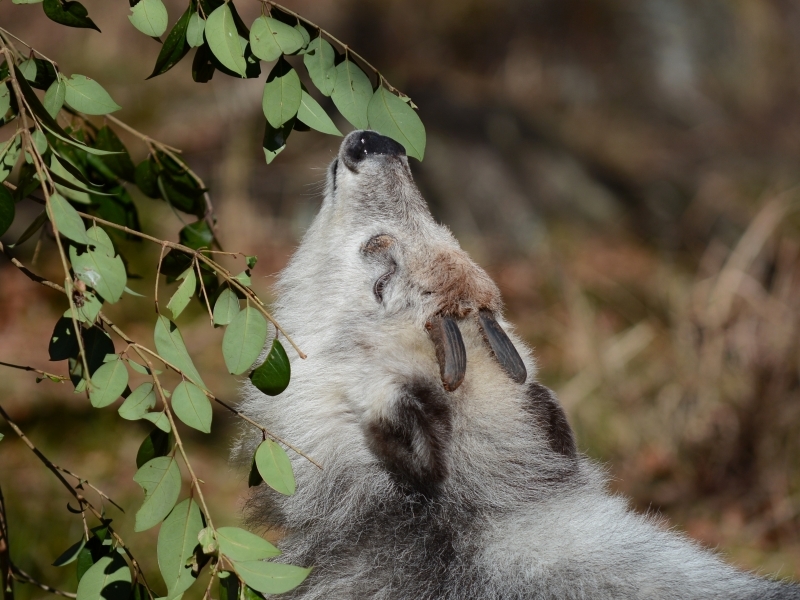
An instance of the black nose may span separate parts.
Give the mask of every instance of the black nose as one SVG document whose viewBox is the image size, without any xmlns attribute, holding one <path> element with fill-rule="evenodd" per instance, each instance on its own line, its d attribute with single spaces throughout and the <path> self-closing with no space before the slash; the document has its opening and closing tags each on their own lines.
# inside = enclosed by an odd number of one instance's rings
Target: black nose
<svg viewBox="0 0 800 600">
<path fill-rule="evenodd" d="M 351 133 L 345 141 L 344 156 L 354 165 L 371 155 L 406 156 L 405 148 L 395 140 L 372 131 L 363 130 Z"/>
</svg>

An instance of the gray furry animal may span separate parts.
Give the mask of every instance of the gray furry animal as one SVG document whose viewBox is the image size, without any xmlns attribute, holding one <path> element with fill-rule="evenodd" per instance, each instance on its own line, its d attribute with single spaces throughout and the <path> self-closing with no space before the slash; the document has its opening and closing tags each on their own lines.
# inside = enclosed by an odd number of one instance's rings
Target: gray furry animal
<svg viewBox="0 0 800 600">
<path fill-rule="evenodd" d="M 325 198 L 319 213 L 279 280 L 276 317 L 309 356 L 306 360 L 292 359 L 293 382 L 280 397 L 265 397 L 247 382 L 242 409 L 323 463 L 322 471 L 297 455 L 292 457 L 298 485 L 296 495 L 286 498 L 262 486 L 255 489 L 246 506 L 250 523 L 285 529 L 282 561 L 315 567 L 311 575 L 291 596 L 306 599 L 657 599 L 800 598 L 798 588 L 741 572 L 652 518 L 631 512 L 625 500 L 606 491 L 604 472 L 578 453 L 566 416 L 553 393 L 535 381 L 536 366 L 530 351 L 502 318 L 500 293 L 488 275 L 467 256 L 447 229 L 434 221 L 413 181 L 402 146 L 369 130 L 348 134 L 328 172 Z M 261 437 L 243 436 L 237 453 L 249 457 Z"/>
</svg>

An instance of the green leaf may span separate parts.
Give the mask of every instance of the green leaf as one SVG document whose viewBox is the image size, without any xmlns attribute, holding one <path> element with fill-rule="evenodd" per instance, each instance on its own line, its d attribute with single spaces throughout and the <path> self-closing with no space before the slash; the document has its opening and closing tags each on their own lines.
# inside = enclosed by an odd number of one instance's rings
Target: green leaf
<svg viewBox="0 0 800 600">
<path fill-rule="evenodd" d="M 196 383 L 206 387 L 194 365 L 188 352 L 180 332 L 175 324 L 163 315 L 160 315 L 155 326 L 154 339 L 157 351 L 160 355 L 170 363 L 178 368 Z"/>
<path fill-rule="evenodd" d="M 54 119 L 63 106 L 66 96 L 66 82 L 59 76 L 50 86 L 47 90 L 44 97 L 43 104 L 48 113 L 49 113 Z"/>
<path fill-rule="evenodd" d="M 270 439 L 266 439 L 258 447 L 255 454 L 255 460 L 258 471 L 265 482 L 273 489 L 284 495 L 294 495 L 296 488 L 296 484 L 292 469 L 290 460 L 282 447 Z"/>
<path fill-rule="evenodd" d="M 135 531 L 139 532 L 147 530 L 161 522 L 171 511 L 177 500 L 181 486 L 181 474 L 177 463 L 173 457 L 162 456 L 151 460 L 139 469 L 134 476 L 133 480 L 142 487 L 145 493 L 145 500 L 135 516 Z"/>
<path fill-rule="evenodd" d="M 219 600 L 240 600 L 239 578 L 228 571 L 222 571 L 218 573 L 219 581 Z"/>
<path fill-rule="evenodd" d="M 369 125 L 368 116 L 368 106 L 373 94 L 372 86 L 369 79 L 353 61 L 345 60 L 336 67 L 336 76 L 334 88 L 331 97 L 339 112 L 357 129 L 367 129 Z"/>
<path fill-rule="evenodd" d="M 159 412 L 153 412 L 147 413 L 141 418 L 151 422 L 157 427 L 166 433 L 171 433 L 171 424 L 167 416 L 164 411 Z"/>
<path fill-rule="evenodd" d="M 301 103 L 297 115 L 297 119 L 316 130 L 326 134 L 342 136 L 342 134 L 318 102 L 303 89 L 301 97 Z"/>
<path fill-rule="evenodd" d="M 291 119 L 279 128 L 275 128 L 267 121 L 262 144 L 264 151 L 267 164 L 270 164 L 274 159 L 285 147 L 286 141 L 294 127 L 296 119 Z"/>
<path fill-rule="evenodd" d="M 270 62 L 276 60 L 283 54 L 291 54 L 302 48 L 304 44 L 304 39 L 300 32 L 292 27 L 273 18 L 262 15 L 253 22 L 250 33 L 250 43 L 253 53 L 262 60 Z"/>
<path fill-rule="evenodd" d="M 135 168 L 126 147 L 112 129 L 105 125 L 98 130 L 94 144 L 94 148 L 106 151 L 113 154 L 109 154 L 99 159 L 119 178 L 129 182 L 135 182 Z"/>
<path fill-rule="evenodd" d="M 128 600 L 131 590 L 131 572 L 125 559 L 118 552 L 111 552 L 110 554 L 101 558 L 85 572 L 79 583 L 77 591 L 77 600 Z"/>
<path fill-rule="evenodd" d="M 0 84 L 0 125 L 2 125 L 6 115 L 11 106 L 11 97 L 10 90 L 7 84 L 3 83 L 4 84 Z"/>
<path fill-rule="evenodd" d="M 74 562 L 86 544 L 86 540 L 83 538 L 71 546 L 60 555 L 52 564 L 52 566 L 61 567 Z"/>
<path fill-rule="evenodd" d="M 395 140 L 404 146 L 407 154 L 419 160 L 423 160 L 426 144 L 426 134 L 424 126 L 417 113 L 404 101 L 381 86 L 375 91 L 368 107 L 368 113 L 369 127 L 374 130 Z"/>
<path fill-rule="evenodd" d="M 44 0 L 43 8 L 45 13 L 48 18 L 57 23 L 72 27 L 81 28 L 92 28 L 99 32 L 101 31 L 88 16 L 88 11 L 80 2 L 65 0 Z"/>
<path fill-rule="evenodd" d="M 260 592 L 267 594 L 279 594 L 293 589 L 302 583 L 311 571 L 311 568 L 303 568 L 291 565 L 259 561 L 234 561 L 234 567 L 237 573 L 248 586 Z"/>
<path fill-rule="evenodd" d="M 76 74 L 66 81 L 66 90 L 65 101 L 71 108 L 89 115 L 104 115 L 121 109 L 98 82 L 83 75 Z M 140 4 L 145 1 L 141 0 Z"/>
<path fill-rule="evenodd" d="M 13 197 L 10 191 L 4 186 L 0 185 L 0 236 L 2 236 L 10 227 L 14 220 L 15 214 L 15 205 Z"/>
<path fill-rule="evenodd" d="M 160 192 L 158 188 L 158 173 L 156 164 L 151 157 L 144 160 L 135 167 L 135 182 L 143 194 L 150 198 L 156 199 L 160 197 Z"/>
<path fill-rule="evenodd" d="M 40 3 L 44 0 L 12 0 L 13 5 L 14 4 L 31 4 Z"/>
<path fill-rule="evenodd" d="M 88 291 L 80 293 L 76 291 L 74 300 L 76 311 L 76 318 L 80 321 L 85 323 L 91 325 L 96 321 L 98 313 L 102 310 L 102 301 L 96 295 Z M 71 309 L 67 309 L 63 315 L 70 318 L 72 317 Z M 78 297 L 83 299 L 79 302 Z"/>
<path fill-rule="evenodd" d="M 110 554 L 112 550 L 111 545 L 105 545 L 104 542 L 107 538 L 108 530 L 108 525 L 92 527 L 91 532 L 93 533 L 83 548 L 78 554 L 76 562 L 76 570 L 77 578 L 79 582 L 90 568 L 101 558 Z"/>
<path fill-rule="evenodd" d="M 186 225 L 179 233 L 179 240 L 181 244 L 196 250 L 203 248 L 210 248 L 213 242 L 214 236 L 208 224 L 205 220 L 200 220 Z"/>
<path fill-rule="evenodd" d="M 152 374 L 150 368 L 142 365 L 132 360 L 128 359 L 128 362 L 132 369 L 137 372 L 144 375 L 148 375 Z M 160 374 L 163 372 L 156 369 L 154 371 L 156 375 Z"/>
<path fill-rule="evenodd" d="M 237 527 L 221 527 L 216 530 L 218 543 L 220 552 L 230 560 L 239 561 L 247 561 L 264 559 L 280 555 L 280 550 L 270 543 L 259 536 Z"/>
<path fill-rule="evenodd" d="M 198 534 L 203 528 L 203 521 L 201 512 L 196 502 L 189 498 L 178 504 L 170 513 L 161 527 L 158 536 L 157 549 L 158 565 L 168 590 L 166 598 L 175 598 L 191 586 L 196 579 L 187 563 L 194 553 L 195 549 L 198 545 Z"/>
<path fill-rule="evenodd" d="M 244 57 L 244 53 L 229 5 L 225 3 L 214 10 L 208 17 L 205 28 L 205 37 L 209 47 L 221 64 L 242 77 L 246 76 L 247 65 Z"/>
<path fill-rule="evenodd" d="M 87 230 L 86 234 L 91 246 L 98 250 L 102 250 L 108 258 L 113 258 L 116 253 L 112 242 L 108 234 L 101 227 L 94 225 Z"/>
<path fill-rule="evenodd" d="M 333 91 L 337 73 L 334 68 L 335 54 L 334 50 L 330 43 L 318 36 L 308 44 L 303 60 L 309 75 L 313 83 L 322 94 L 329 97 Z"/>
<path fill-rule="evenodd" d="M 235 280 L 239 281 L 242 285 L 247 286 L 251 286 L 251 277 L 248 271 L 244 271 L 234 276 Z"/>
<path fill-rule="evenodd" d="M 176 23 L 168 35 L 162 47 L 158 57 L 153 71 L 148 79 L 164 73 L 171 69 L 175 65 L 187 54 L 190 49 L 187 39 L 187 29 L 192 16 L 197 16 L 191 3 L 188 8 Z"/>
<path fill-rule="evenodd" d="M 90 403 L 97 408 L 101 408 L 110 405 L 119 398 L 126 388 L 128 384 L 129 375 L 124 361 L 117 359 L 106 363 L 99 368 L 91 377 L 89 388 Z"/>
<path fill-rule="evenodd" d="M 132 14 L 128 17 L 131 23 L 141 32 L 151 37 L 159 37 L 165 32 L 168 22 L 168 14 L 166 8 L 161 0 L 139 0 L 136 4 L 131 7 Z"/>
<path fill-rule="evenodd" d="M 248 487 L 252 488 L 257 486 L 261 484 L 263 480 L 258 470 L 255 459 L 255 454 L 252 460 L 250 469 L 248 477 Z"/>
<path fill-rule="evenodd" d="M 62 164 L 54 153 L 50 159 L 50 172 L 56 185 L 56 189 L 67 198 L 76 202 L 83 204 L 90 204 L 89 190 L 80 184 L 78 178 L 65 166 L 69 164 L 65 159 Z"/>
<path fill-rule="evenodd" d="M 68 201 L 59 194 L 55 193 L 51 195 L 49 204 L 47 208 L 48 216 L 55 226 L 60 234 L 72 240 L 81 244 L 88 245 L 90 241 L 87 235 L 85 226 L 82 219 L 75 209 L 70 205 Z"/>
<path fill-rule="evenodd" d="M 15 165 L 19 156 L 21 148 L 21 136 L 15 136 L 6 142 L 0 149 L 0 182 L 4 181 L 11 172 Z"/>
<path fill-rule="evenodd" d="M 3 83 L 4 84 L 0 84 L 0 127 L 4 124 L 5 117 L 9 110 L 11 106 L 11 95 L 10 90 L 7 84 Z"/>
<path fill-rule="evenodd" d="M 77 357 L 79 352 L 79 347 L 77 339 L 75 335 L 73 323 L 70 318 L 62 317 L 57 322 L 51 336 L 48 349 L 50 361 L 59 361 Z"/>
<path fill-rule="evenodd" d="M 189 46 L 193 48 L 201 46 L 204 42 L 205 20 L 197 13 L 193 13 L 189 20 L 186 31 L 186 40 Z"/>
<path fill-rule="evenodd" d="M 262 100 L 262 107 L 267 120 L 273 127 L 278 128 L 296 115 L 300 105 L 302 91 L 298 74 L 285 59 L 281 58 L 269 74 L 264 90 Z"/>
<path fill-rule="evenodd" d="M 244 372 L 255 362 L 264 346 L 267 334 L 267 323 L 263 316 L 254 308 L 246 307 L 243 311 L 239 312 L 228 326 L 223 337 L 222 350 L 226 365 L 230 373 L 238 375 Z"/>
<path fill-rule="evenodd" d="M 31 58 L 24 61 L 18 65 L 20 72 L 22 72 L 26 80 L 32 82 L 36 80 L 37 74 L 37 67 L 35 59 Z"/>
<path fill-rule="evenodd" d="M 214 530 L 210 527 L 206 527 L 199 532 L 197 537 L 203 553 L 209 555 L 216 554 L 218 550 L 218 545 L 214 535 Z"/>
<path fill-rule="evenodd" d="M 21 91 L 26 102 L 38 119 L 40 124 L 52 134 L 59 139 L 69 144 L 73 145 L 86 152 L 96 155 L 107 155 L 113 153 L 99 149 L 87 146 L 69 136 L 46 110 L 35 93 L 19 71 L 15 64 L 14 66 L 16 78 Z"/>
<path fill-rule="evenodd" d="M 145 382 L 140 385 L 127 397 L 118 410 L 119 415 L 126 420 L 137 420 L 142 419 L 147 412 L 155 407 L 157 400 L 153 383 Z M 130 362 L 131 366 L 135 363 Z"/>
<path fill-rule="evenodd" d="M 228 325 L 236 316 L 240 310 L 239 300 L 236 294 L 229 288 L 225 288 L 218 297 L 214 306 L 213 313 L 213 323 L 217 326 Z"/>
<path fill-rule="evenodd" d="M 251 381 L 259 390 L 268 395 L 273 396 L 280 394 L 285 390 L 289 383 L 291 374 L 290 363 L 287 355 L 280 341 L 276 338 L 273 342 L 272 347 L 265 361 L 251 373 L 250 377 Z"/>
<path fill-rule="evenodd" d="M 119 256 L 109 257 L 103 249 L 92 250 L 91 248 L 80 254 L 74 246 L 69 247 L 69 257 L 76 277 L 91 287 L 107 302 L 114 303 L 120 299 L 126 286 L 127 280 L 124 263 Z"/>
<path fill-rule="evenodd" d="M 258 261 L 258 257 L 254 255 L 252 256 L 246 256 L 245 258 L 248 269 L 253 269 Z"/>
<path fill-rule="evenodd" d="M 298 31 L 303 39 L 303 42 L 300 50 L 304 50 L 308 45 L 310 43 L 311 39 L 310 35 L 307 29 L 299 22 L 293 28 Z M 303 51 L 298 51 L 297 54 L 303 54 Z"/>
<path fill-rule="evenodd" d="M 148 436 L 143 441 L 137 453 L 136 460 L 137 468 L 140 468 L 147 463 L 155 458 L 167 456 L 172 449 L 174 442 L 173 435 L 158 428 L 152 430 Z"/>
<path fill-rule="evenodd" d="M 197 286 L 197 280 L 194 269 L 194 266 L 190 266 L 178 279 L 184 279 L 169 301 L 167 308 L 171 311 L 173 319 L 177 319 L 186 307 L 194 294 Z"/>
<path fill-rule="evenodd" d="M 174 388 L 172 399 L 172 406 L 174 414 L 185 424 L 204 433 L 210 433 L 212 418 L 212 408 L 209 400 L 200 388 L 188 381 L 183 381 Z"/>
</svg>

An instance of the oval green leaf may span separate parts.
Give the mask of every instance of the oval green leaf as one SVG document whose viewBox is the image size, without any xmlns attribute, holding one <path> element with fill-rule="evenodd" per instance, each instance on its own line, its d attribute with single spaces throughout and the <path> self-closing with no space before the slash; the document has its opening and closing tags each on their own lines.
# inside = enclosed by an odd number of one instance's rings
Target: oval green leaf
<svg viewBox="0 0 800 600">
<path fill-rule="evenodd" d="M 176 325 L 163 315 L 160 315 L 155 326 L 154 339 L 157 351 L 160 355 L 170 363 L 179 369 L 196 383 L 206 387 L 195 367 L 187 350 L 181 334 Z"/>
<path fill-rule="evenodd" d="M 15 135 L 4 144 L 0 150 L 0 182 L 4 181 L 11 172 L 15 165 L 19 156 L 21 148 L 21 135 Z M 1 92 L 4 86 L 0 86 Z"/>
<path fill-rule="evenodd" d="M 197 504 L 190 498 L 178 504 L 170 513 L 160 528 L 157 545 L 157 555 L 159 568 L 168 590 L 166 598 L 175 598 L 191 586 L 196 579 L 187 563 L 192 556 L 198 544 L 198 534 L 203 528 L 203 522 L 201 512 Z"/>
<path fill-rule="evenodd" d="M 68 0 L 44 0 L 43 7 L 46 16 L 57 23 L 72 27 L 81 28 L 92 28 L 99 32 L 101 31 L 88 16 L 88 11 L 80 2 Z"/>
<path fill-rule="evenodd" d="M 342 136 L 342 134 L 318 102 L 303 89 L 301 96 L 301 102 L 298 110 L 297 117 L 303 123 L 316 130 L 326 134 Z"/>
<path fill-rule="evenodd" d="M 131 572 L 125 559 L 118 552 L 113 552 L 100 558 L 83 574 L 78 585 L 77 594 L 77 600 L 128 600 L 131 592 Z"/>
<path fill-rule="evenodd" d="M 109 405 L 122 395 L 128 383 L 129 375 L 124 361 L 118 359 L 105 363 L 92 374 L 89 387 L 90 403 L 97 408 L 101 408 Z"/>
<path fill-rule="evenodd" d="M 173 319 L 177 319 L 186 307 L 194 294 L 197 286 L 197 281 L 193 265 L 178 278 L 183 280 L 171 298 L 167 306 L 172 313 Z"/>
<path fill-rule="evenodd" d="M 56 189 L 67 198 L 81 204 L 90 204 L 91 200 L 88 191 L 72 171 L 73 170 L 82 175 L 74 166 L 65 159 L 59 160 L 54 153 L 50 159 L 51 167 L 50 169 L 53 179 L 56 183 Z"/>
<path fill-rule="evenodd" d="M 282 57 L 271 71 L 264 89 L 262 101 L 262 107 L 267 120 L 273 127 L 278 128 L 296 115 L 300 106 L 302 90 L 298 74 Z"/>
<path fill-rule="evenodd" d="M 193 13 L 190 17 L 186 31 L 186 40 L 189 46 L 193 48 L 201 46 L 204 42 L 205 20 L 197 13 Z"/>
<path fill-rule="evenodd" d="M 104 115 L 122 109 L 113 100 L 103 87 L 96 81 L 85 76 L 76 74 L 66 81 L 65 101 L 71 108 L 89 115 Z"/>
<path fill-rule="evenodd" d="M 164 456 L 152 459 L 139 469 L 134 476 L 133 480 L 142 487 L 145 493 L 145 500 L 135 516 L 135 531 L 139 532 L 144 531 L 158 524 L 169 514 L 176 502 L 181 488 L 181 476 L 179 467 L 173 457 Z"/>
<path fill-rule="evenodd" d="M 234 567 L 237 573 L 248 586 L 265 594 L 280 594 L 293 589 L 302 583 L 311 571 L 311 568 L 303 568 L 292 565 L 259 561 L 234 561 Z"/>
<path fill-rule="evenodd" d="M 49 87 L 46 92 L 43 100 L 43 104 L 48 113 L 55 118 L 61 109 L 65 101 L 66 93 L 66 83 L 60 75 Z"/>
<path fill-rule="evenodd" d="M 236 315 L 224 334 L 222 345 L 222 350 L 226 365 L 231 374 L 238 375 L 249 369 L 258 357 L 264 346 L 267 334 L 267 324 L 265 319 L 255 308 L 247 307 Z"/>
<path fill-rule="evenodd" d="M 250 43 L 253 54 L 262 60 L 270 62 L 277 59 L 283 54 L 293 54 L 302 48 L 305 41 L 301 33 L 294 28 L 273 18 L 262 15 L 254 21 L 250 33 Z"/>
<path fill-rule="evenodd" d="M 64 566 L 73 562 L 77 559 L 79 554 L 86 544 L 86 540 L 83 538 L 71 546 L 60 555 L 51 565 L 57 567 Z"/>
<path fill-rule="evenodd" d="M 105 300 L 111 303 L 117 302 L 124 291 L 127 281 L 126 273 L 123 261 L 119 256 L 109 257 L 102 248 L 94 249 L 89 249 L 80 254 L 74 246 L 70 246 L 69 251 L 70 261 L 76 276 L 90 286 Z"/>
<path fill-rule="evenodd" d="M 258 447 L 255 454 L 255 461 L 258 471 L 262 478 L 271 488 L 284 495 L 294 495 L 296 488 L 296 484 L 290 461 L 286 453 L 280 445 L 270 439 L 266 439 Z"/>
<path fill-rule="evenodd" d="M 146 413 L 142 418 L 151 422 L 159 429 L 166 433 L 171 433 L 171 425 L 169 420 L 164 411 L 159 412 L 154 412 Z"/>
<path fill-rule="evenodd" d="M 56 193 L 51 195 L 47 210 L 48 216 L 60 234 L 78 243 L 88 245 L 90 241 L 87 236 L 86 228 L 81 217 L 65 198 L 59 194 Z"/>
<path fill-rule="evenodd" d="M 185 424 L 204 433 L 210 433 L 212 418 L 212 408 L 209 400 L 205 394 L 200 388 L 188 381 L 183 381 L 177 385 L 173 392 L 171 401 L 174 414 Z"/>
<path fill-rule="evenodd" d="M 142 442 L 137 452 L 136 461 L 137 468 L 140 468 L 154 458 L 168 455 L 173 448 L 174 442 L 173 435 L 158 428 L 154 428 L 150 433 Z"/>
<path fill-rule="evenodd" d="M 188 52 L 190 47 L 187 41 L 187 30 L 191 17 L 196 15 L 193 3 L 190 3 L 190 5 L 172 28 L 163 44 L 156 61 L 153 71 L 148 79 L 164 73 L 168 71 L 180 61 Z"/>
<path fill-rule="evenodd" d="M 212 52 L 222 65 L 243 77 L 246 77 L 246 63 L 243 50 L 230 7 L 226 2 L 213 11 L 208 17 L 205 27 L 205 37 Z"/>
<path fill-rule="evenodd" d="M 145 382 L 140 385 L 127 397 L 118 410 L 119 415 L 126 420 L 135 420 L 142 419 L 149 411 L 155 407 L 157 400 L 153 383 Z"/>
<path fill-rule="evenodd" d="M 218 297 L 215 303 L 213 311 L 213 322 L 215 326 L 229 325 L 239 312 L 240 308 L 239 300 L 236 294 L 229 288 L 225 288 Z"/>
<path fill-rule="evenodd" d="M 317 37 L 309 43 L 303 58 L 304 64 L 313 83 L 322 94 L 329 97 L 333 91 L 336 79 L 337 72 L 334 68 L 335 54 L 334 50 L 330 43 L 320 37 Z"/>
<path fill-rule="evenodd" d="M 138 0 L 140 1 L 131 7 L 132 14 L 128 17 L 131 23 L 141 32 L 151 37 L 160 37 L 166 30 L 168 22 L 168 12 L 162 0 Z"/>
<path fill-rule="evenodd" d="M 336 76 L 334 88 L 331 97 L 340 113 L 357 129 L 367 129 L 369 125 L 368 116 L 368 106 L 373 94 L 372 86 L 369 79 L 359 67 L 351 61 L 345 60 L 336 67 Z"/>
<path fill-rule="evenodd" d="M 276 338 L 273 342 L 272 347 L 266 359 L 263 364 L 256 368 L 250 376 L 251 381 L 259 390 L 268 395 L 273 396 L 280 394 L 285 390 L 289 383 L 291 374 L 290 363 L 287 355 L 280 341 Z"/>
<path fill-rule="evenodd" d="M 421 120 L 416 112 L 404 101 L 381 86 L 375 91 L 368 107 L 368 119 L 370 128 L 397 141 L 405 147 L 407 154 L 421 160 L 423 159 L 426 145 L 426 132 Z"/>
<path fill-rule="evenodd" d="M 220 552 L 230 560 L 241 561 L 259 560 L 280 555 L 280 550 L 270 543 L 259 536 L 237 527 L 221 527 L 216 530 L 218 543 Z"/>
</svg>

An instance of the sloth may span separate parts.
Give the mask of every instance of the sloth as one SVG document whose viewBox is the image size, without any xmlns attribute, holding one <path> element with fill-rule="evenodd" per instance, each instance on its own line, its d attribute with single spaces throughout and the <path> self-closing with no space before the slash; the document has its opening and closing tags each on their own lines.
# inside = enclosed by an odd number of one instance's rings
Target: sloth
<svg viewBox="0 0 800 600">
<path fill-rule="evenodd" d="M 461 248 L 447 228 L 435 222 L 414 182 L 403 146 L 371 130 L 349 133 L 329 169 L 322 208 L 278 280 L 276 317 L 309 357 L 291 359 L 292 383 L 282 395 L 267 397 L 246 381 L 242 391 L 242 410 L 322 463 L 321 469 L 298 455 L 292 456 L 298 492 L 286 497 L 260 484 L 245 501 L 245 516 L 251 526 L 276 528 L 286 533 L 280 545 L 285 562 L 315 567 L 306 581 L 287 596 L 305 599 L 449 599 L 800 599 L 798 587 L 739 571 L 653 517 L 632 512 L 625 499 L 607 491 L 605 472 L 579 452 L 567 418 L 554 393 L 536 381 L 536 365 L 530 350 L 503 318 L 501 296 L 494 282 Z M 262 438 L 242 433 L 234 454 L 245 460 Z"/>
</svg>

